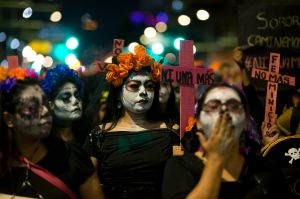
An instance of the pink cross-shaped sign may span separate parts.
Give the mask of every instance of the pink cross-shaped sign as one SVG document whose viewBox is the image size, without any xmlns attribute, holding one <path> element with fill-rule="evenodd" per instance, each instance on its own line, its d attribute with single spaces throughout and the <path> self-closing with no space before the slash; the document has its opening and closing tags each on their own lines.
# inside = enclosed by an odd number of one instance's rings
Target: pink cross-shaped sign
<svg viewBox="0 0 300 199">
<path fill-rule="evenodd" d="M 124 45 L 124 40 L 120 39 L 114 39 L 113 44 L 113 49 L 112 56 L 115 56 L 121 53 Z M 106 68 L 106 66 L 110 63 L 107 63 L 103 61 L 96 60 L 93 64 L 94 68 L 94 71 L 97 72 L 104 72 Z"/>
<path fill-rule="evenodd" d="M 282 84 L 295 86 L 295 77 L 284 75 L 279 74 L 280 58 L 280 54 L 276 53 L 270 53 L 269 66 L 269 70 L 267 71 L 259 69 L 254 68 L 253 67 L 251 76 L 255 78 L 262 79 L 268 81 L 267 86 L 267 91 L 265 107 L 264 123 L 264 127 L 263 131 L 266 135 L 270 135 L 270 129 L 275 123 L 277 117 L 276 112 L 277 90 L 278 92 L 278 83 Z"/>
<path fill-rule="evenodd" d="M 18 58 L 18 56 L 14 56 L 16 55 L 12 56 L 8 56 L 7 58 L 8 62 L 8 68 L 10 69 L 19 67 Z"/>
<path fill-rule="evenodd" d="M 179 66 L 167 66 L 163 65 L 161 71 L 162 76 L 161 77 L 162 81 L 166 81 L 177 82 L 180 86 L 180 135 L 182 139 L 188 120 L 188 117 L 194 116 L 195 95 L 194 86 L 196 84 L 212 84 L 214 80 L 213 77 L 213 70 L 206 68 L 200 68 L 194 67 L 193 41 L 189 40 L 182 40 L 180 44 L 179 59 Z"/>
</svg>

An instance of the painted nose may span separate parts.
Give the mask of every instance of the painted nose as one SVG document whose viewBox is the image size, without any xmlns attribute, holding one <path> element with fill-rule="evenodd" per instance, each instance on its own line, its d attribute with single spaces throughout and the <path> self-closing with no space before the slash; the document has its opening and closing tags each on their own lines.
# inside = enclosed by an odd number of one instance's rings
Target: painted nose
<svg viewBox="0 0 300 199">
<path fill-rule="evenodd" d="M 41 115 L 42 117 L 46 117 L 50 115 L 51 115 L 50 112 L 49 107 L 45 105 L 42 106 Z"/>
<path fill-rule="evenodd" d="M 76 105 L 79 104 L 79 99 L 77 98 L 73 95 L 71 98 L 71 103 L 72 105 Z"/>
<path fill-rule="evenodd" d="M 228 109 L 226 105 L 224 104 L 222 104 L 220 109 L 220 113 L 224 113 L 228 111 Z"/>
<path fill-rule="evenodd" d="M 141 85 L 139 95 L 147 95 L 146 89 L 143 85 L 142 87 Z"/>
</svg>

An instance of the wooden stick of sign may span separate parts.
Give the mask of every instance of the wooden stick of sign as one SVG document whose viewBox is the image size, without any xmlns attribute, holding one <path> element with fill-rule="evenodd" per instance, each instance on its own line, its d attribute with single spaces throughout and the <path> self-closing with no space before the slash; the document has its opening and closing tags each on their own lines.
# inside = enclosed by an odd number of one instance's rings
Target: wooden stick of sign
<svg viewBox="0 0 300 199">
<path fill-rule="evenodd" d="M 255 78 L 262 79 L 268 81 L 267 86 L 267 91 L 265 107 L 264 123 L 264 127 L 263 132 L 264 133 L 268 136 L 270 136 L 270 128 L 275 125 L 277 116 L 276 113 L 276 103 L 277 99 L 278 83 L 282 84 L 287 85 L 295 86 L 295 77 L 284 75 L 279 74 L 280 58 L 280 54 L 276 53 L 270 53 L 269 66 L 269 67 L 268 71 L 263 70 L 254 68 L 253 67 L 251 76 Z"/>
<path fill-rule="evenodd" d="M 115 56 L 121 53 L 124 46 L 124 40 L 120 39 L 114 39 L 113 44 L 113 49 L 112 56 Z M 97 61 L 94 61 L 93 65 L 94 67 L 94 71 L 97 72 L 104 72 L 108 64 L 109 64 L 111 63 L 107 63 L 103 61 L 95 60 Z"/>
<path fill-rule="evenodd" d="M 213 70 L 206 68 L 200 68 L 194 67 L 193 41 L 189 40 L 182 40 L 180 44 L 179 59 L 179 66 L 169 66 L 163 65 L 161 69 L 161 80 L 166 81 L 177 82 L 180 86 L 180 137 L 182 138 L 188 121 L 188 117 L 194 116 L 195 102 L 195 98 L 194 93 L 195 95 L 194 86 L 196 84 L 211 84 L 214 82 L 213 75 Z"/>
</svg>

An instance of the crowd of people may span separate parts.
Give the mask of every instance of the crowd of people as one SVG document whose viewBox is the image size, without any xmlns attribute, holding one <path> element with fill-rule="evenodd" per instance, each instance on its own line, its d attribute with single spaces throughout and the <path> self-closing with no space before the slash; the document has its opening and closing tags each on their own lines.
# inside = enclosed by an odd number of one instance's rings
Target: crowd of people
<svg viewBox="0 0 300 199">
<path fill-rule="evenodd" d="M 195 105 L 195 114 L 190 117 L 183 137 L 180 138 L 179 127 L 180 116 L 175 85 L 170 82 L 161 82 L 160 74 L 162 65 L 147 53 L 145 46 L 137 45 L 132 53 L 120 53 L 113 59 L 113 63 L 107 65 L 106 71 L 96 77 L 98 85 L 90 86 L 89 81 L 94 83 L 95 79 L 90 80 L 80 76 L 66 65 L 59 64 L 45 71 L 45 76 L 41 77 L 32 70 L 23 67 L 11 68 L 0 66 L 0 198 L 15 198 L 19 196 L 34 198 L 62 199 L 67 198 L 100 199 L 154 199 L 193 198 L 197 199 L 236 198 L 283 198 L 292 199 L 300 196 L 298 181 L 300 177 L 297 167 L 288 164 L 284 166 L 266 154 L 280 139 L 300 134 L 300 95 L 298 90 L 293 91 L 272 129 L 274 133 L 266 136 L 263 130 L 264 109 L 246 68 L 241 65 L 241 51 L 236 51 L 236 57 L 232 61 L 222 64 L 216 74 L 215 82 L 204 89 L 199 84 Z M 286 156 L 294 161 L 300 159 L 299 145 L 291 144 L 290 148 L 296 149 L 295 154 L 286 151 Z M 284 172 L 290 168 L 294 172 Z M 289 180 L 292 174 L 294 181 Z"/>
</svg>

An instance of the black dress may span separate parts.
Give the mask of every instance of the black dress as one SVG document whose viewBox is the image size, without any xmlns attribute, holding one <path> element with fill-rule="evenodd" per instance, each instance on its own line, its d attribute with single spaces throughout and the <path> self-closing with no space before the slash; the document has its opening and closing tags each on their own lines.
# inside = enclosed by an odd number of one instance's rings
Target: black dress
<svg viewBox="0 0 300 199">
<path fill-rule="evenodd" d="M 45 157 L 38 162 L 36 164 L 44 168 L 64 182 L 77 196 L 79 195 L 78 191 L 80 185 L 84 183 L 94 172 L 94 168 L 88 154 L 84 151 L 75 145 L 66 144 L 61 140 L 57 138 L 50 138 L 44 141 L 44 142 L 48 149 L 48 152 Z M 65 193 L 60 190 L 39 176 L 29 170 L 29 180 L 32 185 L 34 189 L 27 188 L 20 194 L 20 188 L 25 179 L 25 174 L 27 169 L 24 167 L 12 167 L 11 174 L 4 177 L 5 178 L 0 178 L 0 193 L 12 194 L 16 194 L 20 196 L 37 197 L 37 192 L 42 195 L 46 199 L 63 199 L 68 198 Z"/>
<path fill-rule="evenodd" d="M 220 199 L 264 199 L 268 198 L 289 199 L 290 197 L 288 186 L 279 170 L 274 165 L 267 162 L 263 159 L 257 158 L 251 158 L 245 160 L 245 164 L 238 182 L 222 182 L 221 184 L 219 196 Z M 185 155 L 170 158 L 166 165 L 162 189 L 163 199 L 184 199 L 193 189 L 199 181 L 201 175 L 204 168 L 203 161 L 193 154 L 185 154 Z"/>
<path fill-rule="evenodd" d="M 161 185 L 164 167 L 166 162 L 172 154 L 172 132 L 166 128 L 164 129 L 146 130 L 135 132 L 120 131 L 104 133 L 99 129 L 94 131 L 89 135 L 89 139 L 85 146 L 90 155 L 98 159 L 98 174 L 100 178 L 100 182 L 103 184 L 102 188 L 107 198 L 112 199 L 157 199 L 161 198 Z"/>
</svg>

